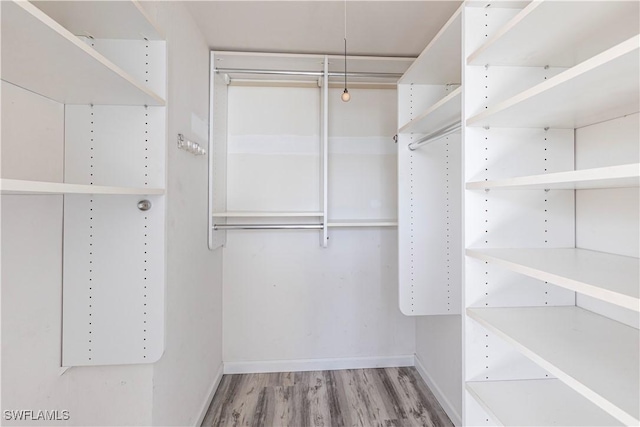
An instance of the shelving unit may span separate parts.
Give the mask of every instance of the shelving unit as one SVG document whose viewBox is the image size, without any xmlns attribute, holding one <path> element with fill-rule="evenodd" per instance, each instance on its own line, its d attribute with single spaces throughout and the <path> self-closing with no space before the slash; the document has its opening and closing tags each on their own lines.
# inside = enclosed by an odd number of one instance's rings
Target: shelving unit
<svg viewBox="0 0 640 427">
<path fill-rule="evenodd" d="M 560 286 L 617 305 L 636 311 L 640 311 L 640 290 L 638 286 L 640 279 L 640 260 L 636 258 L 574 248 L 542 249 L 466 249 L 466 255 L 477 259 L 495 264 L 515 272 Z"/>
<path fill-rule="evenodd" d="M 164 189 L 154 188 L 113 187 L 109 186 L 88 185 L 35 181 L 31 181 L 7 179 L 0 179 L 0 189 L 2 194 L 72 194 L 117 195 L 161 195 L 165 193 Z"/>
<path fill-rule="evenodd" d="M 496 189 L 582 189 L 615 188 L 636 187 L 640 186 L 640 164 L 623 165 L 581 170 L 511 178 L 499 180 L 493 180 L 469 182 L 465 185 L 467 190 Z"/>
<path fill-rule="evenodd" d="M 504 339 L 529 358 L 624 424 L 633 425 L 640 423 L 640 369 L 639 365 L 640 339 L 636 329 L 598 315 L 577 307 L 538 307 L 534 308 L 467 308 L 468 316 Z"/>
<path fill-rule="evenodd" d="M 70 104 L 137 105 L 162 106 L 166 103 L 161 97 L 146 87 L 116 65 L 97 52 L 32 4 L 23 1 L 15 2 L 11 1 L 3 3 L 2 20 L 3 35 L 2 42 L 3 59 L 2 79 L 61 103 Z"/>
<path fill-rule="evenodd" d="M 28 209 L 33 200 L 44 196 L 60 198 L 62 223 L 48 238 L 59 233 L 59 241 L 46 243 L 59 248 L 62 261 L 62 320 L 61 362 L 64 367 L 154 363 L 164 352 L 165 226 L 166 115 L 164 95 L 166 87 L 166 43 L 137 2 L 49 2 L 5 1 L 0 4 L 2 11 L 2 64 L 3 110 L 10 111 L 11 120 L 3 123 L 3 160 L 15 165 L 0 178 L 2 198 L 12 198 L 12 214 L 27 217 L 35 224 L 50 213 Z"/>
<path fill-rule="evenodd" d="M 553 379 L 546 380 L 527 380 L 472 382 L 466 383 L 466 389 L 472 396 L 494 420 L 503 426 L 574 426 L 578 427 L 589 426 L 614 426 L 623 425 L 621 422 L 597 407 L 559 380 Z"/>
<path fill-rule="evenodd" d="M 467 126 L 528 127 L 576 128 L 638 112 L 640 85 L 637 77 L 640 72 L 640 36 L 637 35 L 537 85 L 486 109 L 466 120 Z"/>
<path fill-rule="evenodd" d="M 484 9 L 468 5 L 464 12 L 465 38 L 463 46 L 464 150 L 464 304 L 465 425 L 638 425 L 640 416 L 639 346 L 640 268 L 638 237 L 632 236 L 640 218 L 637 202 L 640 173 L 637 146 L 640 142 L 634 117 L 640 109 L 640 14 L 638 2 L 557 2 L 544 0 L 528 3 L 520 11 L 501 4 L 486 4 Z"/>
</svg>

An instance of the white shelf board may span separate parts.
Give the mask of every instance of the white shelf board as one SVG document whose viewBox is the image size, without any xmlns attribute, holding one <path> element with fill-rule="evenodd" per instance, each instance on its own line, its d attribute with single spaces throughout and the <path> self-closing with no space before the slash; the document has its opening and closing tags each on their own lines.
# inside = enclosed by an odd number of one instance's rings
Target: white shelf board
<svg viewBox="0 0 640 427">
<path fill-rule="evenodd" d="M 490 331 L 495 333 L 537 364 L 624 424 L 633 425 L 640 423 L 640 385 L 639 381 L 640 367 L 640 336 L 637 329 L 574 306 L 559 307 L 495 308 L 467 308 L 467 315 Z"/>
<path fill-rule="evenodd" d="M 324 216 L 323 212 L 268 212 L 264 211 L 260 212 L 254 211 L 236 211 L 234 212 L 217 212 L 212 214 L 212 217 L 225 217 L 248 218 L 261 218 L 272 217 L 276 218 L 295 217 L 322 217 Z"/>
<path fill-rule="evenodd" d="M 617 305 L 636 311 L 640 311 L 640 259 L 636 258 L 576 248 L 528 249 L 505 248 L 507 249 L 466 249 L 466 255 L 484 261 L 496 264 L 515 272 L 544 281 Z"/>
<path fill-rule="evenodd" d="M 78 36 L 90 36 L 101 39 L 159 40 L 163 38 L 161 33 L 137 0 L 118 1 L 32 1 L 32 3 L 72 33 Z"/>
<path fill-rule="evenodd" d="M 485 127 L 577 128 L 638 112 L 640 108 L 640 85 L 638 77 L 640 70 L 640 35 L 636 36 L 543 82 L 495 105 L 467 119 L 466 126 Z"/>
<path fill-rule="evenodd" d="M 462 87 L 458 87 L 446 96 L 428 108 L 424 112 L 401 127 L 398 132 L 401 133 L 422 133 L 426 134 L 434 132 L 461 119 L 461 111 L 462 107 L 461 102 Z"/>
<path fill-rule="evenodd" d="M 585 189 L 608 188 L 639 187 L 640 183 L 640 164 L 632 164 L 554 173 L 518 177 L 495 180 L 467 182 L 466 189 L 470 190 L 493 189 Z"/>
<path fill-rule="evenodd" d="M 39 9 L 28 2 L 2 1 L 1 5 L 2 9 L 2 79 L 16 85 L 61 103 L 68 104 L 143 105 L 159 106 L 165 104 L 164 100 L 83 42 Z"/>
<path fill-rule="evenodd" d="M 398 82 L 398 84 L 440 84 L 461 83 L 462 32 L 462 11 L 464 4 L 458 9 L 430 42 Z"/>
<path fill-rule="evenodd" d="M 498 422 L 503 426 L 612 426 L 623 425 L 621 423 L 557 379 L 540 379 L 538 380 L 525 380 L 466 382 L 466 389 L 479 404 Z"/>
<path fill-rule="evenodd" d="M 598 53 L 615 44 L 638 33 L 639 2 L 617 2 L 595 1 L 591 2 L 533 1 L 506 24 L 466 59 L 468 65 L 540 66 L 571 67 L 583 60 Z"/>
<path fill-rule="evenodd" d="M 327 227 L 344 228 L 373 227 L 397 227 L 398 223 L 397 220 L 390 219 L 390 220 L 383 219 L 379 220 L 374 219 L 360 220 L 345 220 L 342 219 L 338 220 L 327 220 Z"/>
<path fill-rule="evenodd" d="M 153 188 L 117 187 L 50 182 L 7 179 L 0 179 L 0 190 L 2 194 L 22 194 L 26 195 L 31 194 L 92 194 L 115 195 L 161 195 L 165 193 L 165 189 Z"/>
</svg>

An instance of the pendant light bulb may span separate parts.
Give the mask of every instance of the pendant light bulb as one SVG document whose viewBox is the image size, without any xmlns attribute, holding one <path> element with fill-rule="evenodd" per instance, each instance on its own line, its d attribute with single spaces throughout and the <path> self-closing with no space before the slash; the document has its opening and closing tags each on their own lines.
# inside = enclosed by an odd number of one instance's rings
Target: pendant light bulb
<svg viewBox="0 0 640 427">
<path fill-rule="evenodd" d="M 343 102 L 349 102 L 351 98 L 351 97 L 347 89 L 345 87 L 343 94 L 342 92 L 341 98 Z"/>
</svg>

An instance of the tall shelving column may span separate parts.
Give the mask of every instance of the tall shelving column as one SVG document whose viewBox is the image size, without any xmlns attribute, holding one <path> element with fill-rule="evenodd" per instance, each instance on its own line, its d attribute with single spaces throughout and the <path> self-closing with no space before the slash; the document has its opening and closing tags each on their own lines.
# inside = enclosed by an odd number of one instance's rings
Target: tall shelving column
<svg viewBox="0 0 640 427">
<path fill-rule="evenodd" d="M 165 166 L 166 152 L 165 118 L 166 66 L 166 46 L 160 35 L 136 1 L 120 2 L 2 2 L 3 85 L 18 102 L 9 106 L 12 115 L 31 114 L 31 109 L 50 105 L 31 129 L 15 132 L 16 138 L 3 138 L 3 153 L 15 158 L 9 171 L 4 170 L 0 185 L 3 194 L 21 194 L 28 198 L 62 194 L 64 198 L 63 223 L 59 245 L 63 263 L 62 292 L 62 366 L 151 363 L 159 359 L 164 351 Z M 55 174 L 42 175 L 39 171 L 41 164 L 49 160 L 38 156 L 19 156 L 25 137 L 46 151 L 56 152 Z M 41 122 L 51 124 L 53 131 L 43 131 Z M 35 134 L 51 136 L 50 140 L 34 139 Z M 20 203 L 12 203 L 15 208 L 20 209 Z"/>
<path fill-rule="evenodd" d="M 399 294 L 401 311 L 407 316 L 460 314 L 461 214 L 461 132 L 448 133 L 413 151 L 410 146 L 427 137 L 439 135 L 442 131 L 460 123 L 462 102 L 461 71 L 462 8 L 457 10 L 398 82 L 398 204 Z"/>
<path fill-rule="evenodd" d="M 637 117 L 639 108 L 639 5 L 635 2 L 562 2 L 542 1 L 531 3 L 521 10 L 496 7 L 490 4 L 469 6 L 465 9 L 464 73 L 465 169 L 465 331 L 465 425 L 637 425 L 640 417 L 638 315 L 640 311 L 637 236 L 612 239 L 606 232 L 625 233 L 612 223 L 618 221 L 632 234 L 639 220 L 637 189 L 640 179 L 637 148 L 638 144 Z M 610 199 L 606 216 L 595 213 L 603 205 L 586 199 Z"/>
</svg>

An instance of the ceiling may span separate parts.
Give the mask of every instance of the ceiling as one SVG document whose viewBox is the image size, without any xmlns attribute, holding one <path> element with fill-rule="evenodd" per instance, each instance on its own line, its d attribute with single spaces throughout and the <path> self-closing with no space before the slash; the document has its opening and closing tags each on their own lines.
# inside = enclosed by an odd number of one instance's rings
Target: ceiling
<svg viewBox="0 0 640 427">
<path fill-rule="evenodd" d="M 236 1 L 194 1 L 186 3 L 212 50 L 332 54 L 342 54 L 344 47 L 344 1 Z M 403 56 L 416 57 L 459 6 L 461 1 L 365 1 L 349 0 L 347 4 L 347 35 L 349 55 Z"/>
</svg>

